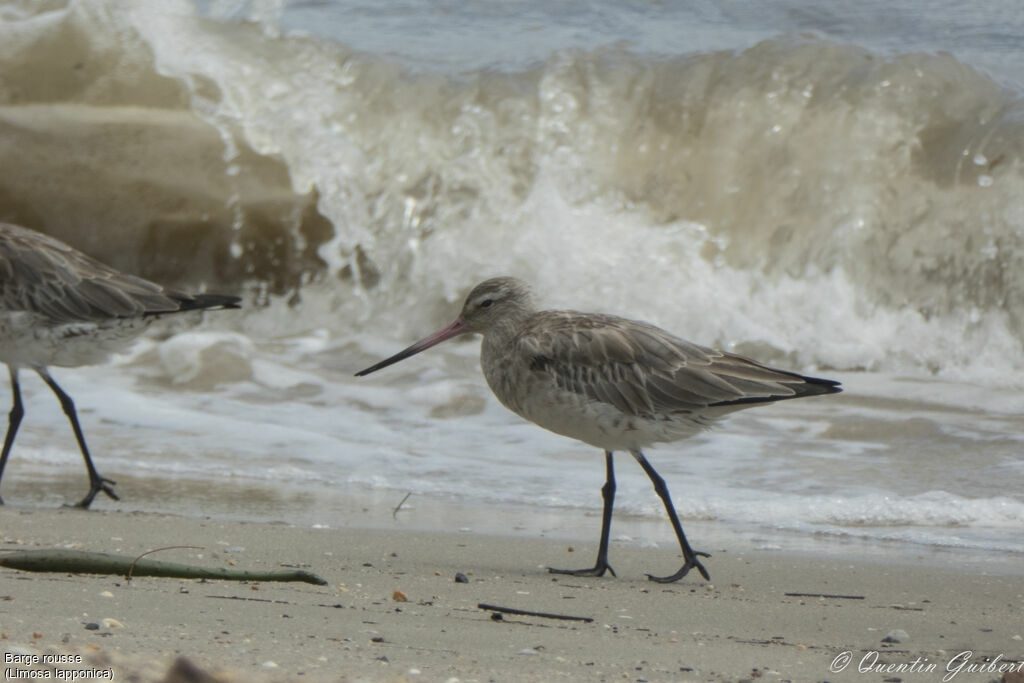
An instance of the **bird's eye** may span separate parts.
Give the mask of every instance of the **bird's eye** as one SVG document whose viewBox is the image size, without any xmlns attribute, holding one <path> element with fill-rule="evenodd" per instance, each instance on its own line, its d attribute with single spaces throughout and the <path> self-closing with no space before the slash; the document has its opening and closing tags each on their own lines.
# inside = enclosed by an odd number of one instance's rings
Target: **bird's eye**
<svg viewBox="0 0 1024 683">
<path fill-rule="evenodd" d="M 492 299 L 486 299 L 480 303 L 480 307 L 483 308 L 487 308 L 489 307 L 494 303 Z"/>
</svg>

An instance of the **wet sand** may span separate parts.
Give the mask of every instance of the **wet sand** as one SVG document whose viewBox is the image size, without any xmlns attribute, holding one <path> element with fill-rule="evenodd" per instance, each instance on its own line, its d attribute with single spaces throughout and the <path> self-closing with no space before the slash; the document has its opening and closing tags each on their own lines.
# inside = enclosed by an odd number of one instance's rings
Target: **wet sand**
<svg viewBox="0 0 1024 683">
<path fill-rule="evenodd" d="M 973 672 L 988 659 L 1018 670 L 1024 657 L 1024 630 L 1019 611 L 1024 595 L 1024 577 L 1003 572 L 778 554 L 769 551 L 715 552 L 708 562 L 712 584 L 693 576 L 666 586 L 647 581 L 645 571 L 671 573 L 678 561 L 674 552 L 614 543 L 610 557 L 619 577 L 579 578 L 548 575 L 545 565 L 583 566 L 593 562 L 594 544 L 480 534 L 358 529 L 318 529 L 147 513 L 0 507 L 0 549 L 69 548 L 136 555 L 161 546 L 196 545 L 204 548 L 158 552 L 159 559 L 209 566 L 264 570 L 295 564 L 323 576 L 329 584 L 210 581 L 56 573 L 47 575 L 0 568 L 0 638 L 6 655 L 80 654 L 82 662 L 48 669 L 110 671 L 114 680 L 160 681 L 179 656 L 226 681 L 568 681 L 942 680 L 948 666 L 962 666 L 952 680 L 997 681 L 1007 671 Z M 504 613 L 500 618 L 479 603 L 593 620 L 589 621 Z M 7 663 L 5 671 L 30 670 L 28 664 Z M 850 662 L 840 674 L 829 669 L 837 660 Z"/>
</svg>

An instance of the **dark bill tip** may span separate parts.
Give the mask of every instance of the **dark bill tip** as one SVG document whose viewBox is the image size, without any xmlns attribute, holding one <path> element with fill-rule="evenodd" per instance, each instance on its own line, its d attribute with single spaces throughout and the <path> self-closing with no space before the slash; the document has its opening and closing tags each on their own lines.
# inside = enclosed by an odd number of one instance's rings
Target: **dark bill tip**
<svg viewBox="0 0 1024 683">
<path fill-rule="evenodd" d="M 449 325 L 443 329 L 415 343 L 394 355 L 356 373 L 355 376 L 359 377 L 367 375 L 419 353 L 446 340 L 459 335 L 465 332 L 465 327 L 462 318 L 458 318 Z"/>
</svg>

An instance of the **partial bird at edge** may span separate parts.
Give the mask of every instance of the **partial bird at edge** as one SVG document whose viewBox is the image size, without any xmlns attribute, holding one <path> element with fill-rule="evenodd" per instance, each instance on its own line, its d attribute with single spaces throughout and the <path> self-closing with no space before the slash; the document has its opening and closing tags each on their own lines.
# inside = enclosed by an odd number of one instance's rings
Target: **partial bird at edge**
<svg viewBox="0 0 1024 683">
<path fill-rule="evenodd" d="M 76 507 L 88 508 L 100 491 L 116 501 L 120 499 L 112 488 L 115 482 L 100 475 L 93 463 L 72 400 L 49 374 L 48 366 L 76 367 L 103 362 L 110 354 L 126 346 L 160 315 L 199 310 L 238 309 L 242 300 L 238 297 L 218 294 L 189 294 L 116 270 L 50 236 L 16 225 L 0 222 L 0 360 L 8 365 L 12 392 L 12 408 L 0 458 L 0 482 L 24 413 L 18 373 L 24 366 L 37 372 L 58 398 L 71 425 L 89 476 L 90 489 Z"/>
</svg>

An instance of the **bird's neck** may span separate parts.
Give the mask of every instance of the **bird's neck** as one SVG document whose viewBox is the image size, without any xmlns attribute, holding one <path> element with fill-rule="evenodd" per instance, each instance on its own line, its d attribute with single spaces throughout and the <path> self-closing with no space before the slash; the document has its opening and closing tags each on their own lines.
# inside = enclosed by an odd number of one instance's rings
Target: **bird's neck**
<svg viewBox="0 0 1024 683">
<path fill-rule="evenodd" d="M 514 337 L 521 331 L 535 313 L 532 309 L 523 308 L 509 313 L 493 323 L 483 334 L 485 343 L 493 348 L 499 347 L 511 342 Z"/>
</svg>

